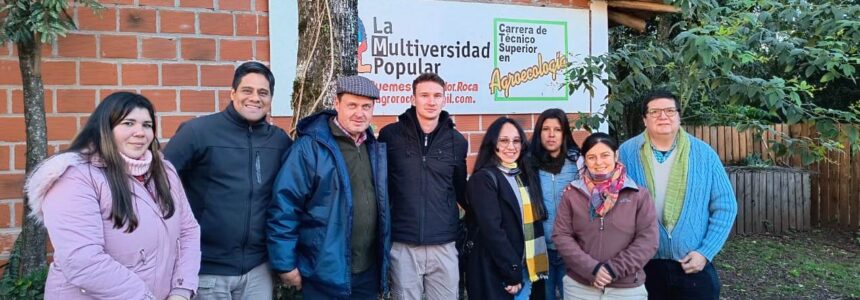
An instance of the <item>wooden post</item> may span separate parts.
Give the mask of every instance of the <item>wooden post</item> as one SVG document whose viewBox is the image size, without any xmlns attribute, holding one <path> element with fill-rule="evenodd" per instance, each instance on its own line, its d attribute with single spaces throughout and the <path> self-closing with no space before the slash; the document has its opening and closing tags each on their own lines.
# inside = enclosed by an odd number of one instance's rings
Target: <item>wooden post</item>
<svg viewBox="0 0 860 300">
<path fill-rule="evenodd" d="M 760 186 L 759 195 L 757 199 L 758 214 L 756 222 L 757 224 L 757 229 L 756 233 L 761 233 L 767 231 L 767 223 L 766 221 L 768 216 L 767 212 L 768 206 L 768 185 L 767 174 L 766 172 L 758 176 Z"/>
<path fill-rule="evenodd" d="M 826 206 L 827 210 L 825 216 L 828 226 L 833 226 L 838 220 L 838 201 L 837 203 L 838 194 L 836 188 L 838 184 L 835 180 L 839 180 L 838 175 L 838 166 L 833 163 L 826 163 L 827 170 L 828 174 L 826 182 Z M 830 159 L 835 159 L 834 151 L 829 151 L 827 154 Z"/>
<path fill-rule="evenodd" d="M 806 220 L 810 226 L 819 226 L 821 218 L 820 219 L 821 197 L 820 188 L 821 172 L 820 163 L 817 162 L 810 165 L 810 185 L 808 189 L 810 202 L 808 207 L 809 211 L 809 218 Z M 803 126 L 804 135 L 813 138 L 816 133 L 811 128 L 812 125 L 807 123 Z"/>
<path fill-rule="evenodd" d="M 679 8 L 666 4 L 649 2 L 633 1 L 607 1 L 607 4 L 609 7 L 622 8 L 645 11 L 655 12 L 670 13 L 675 13 L 680 12 Z"/>
<path fill-rule="evenodd" d="M 735 193 L 736 199 L 739 199 L 738 191 L 739 191 L 743 188 L 738 185 L 738 173 L 735 171 L 729 172 L 727 171 L 729 180 L 732 187 Z M 739 233 L 739 227 L 742 226 L 742 222 L 736 218 L 731 230 L 730 231 L 730 235 L 735 235 Z M 741 203 L 738 203 L 739 208 Z M 736 201 L 739 202 L 741 201 Z"/>
<path fill-rule="evenodd" d="M 765 229 L 770 229 L 769 231 L 773 232 L 776 224 L 775 220 L 776 206 L 776 202 L 774 198 L 774 191 L 775 185 L 773 185 L 776 173 L 769 169 L 766 174 L 766 180 L 765 185 L 767 190 L 767 194 L 765 198 L 767 211 L 767 220 L 770 226 Z"/>
<path fill-rule="evenodd" d="M 783 230 L 783 210 L 785 206 L 785 201 L 784 196 L 791 191 L 786 188 L 785 176 L 788 174 L 782 171 L 773 172 L 773 179 L 771 183 L 773 187 L 773 194 L 770 196 L 773 201 L 773 208 L 774 216 L 773 214 L 774 232 L 780 234 Z"/>
<path fill-rule="evenodd" d="M 743 160 L 744 157 L 741 152 L 740 148 L 740 134 L 736 127 L 729 127 L 731 134 L 732 139 L 732 143 L 733 161 L 738 161 Z"/>
<path fill-rule="evenodd" d="M 791 199 L 791 205 L 790 214 L 791 222 L 790 222 L 792 230 L 805 230 L 803 223 L 804 216 L 800 213 L 802 210 L 802 200 L 804 188 L 808 183 L 804 181 L 804 172 L 795 173 L 794 176 L 796 184 L 792 187 L 793 191 Z"/>
<path fill-rule="evenodd" d="M 628 14 L 613 11 L 609 11 L 607 15 L 609 20 L 616 23 L 623 25 L 638 31 L 641 33 L 645 31 L 646 27 L 646 21 L 644 20 Z"/>
<path fill-rule="evenodd" d="M 790 126 L 789 130 L 791 138 L 801 138 L 802 136 L 802 132 L 801 132 L 803 124 L 795 124 Z M 798 168 L 803 167 L 802 164 L 801 160 L 800 155 L 792 155 L 790 161 L 790 166 Z"/>
<path fill-rule="evenodd" d="M 812 216 L 815 216 L 815 214 L 811 213 L 811 200 L 812 194 L 811 185 L 807 184 L 804 184 L 803 189 L 802 208 L 803 224 L 803 228 L 806 230 L 811 229 L 811 227 L 814 223 L 812 221 Z M 810 180 L 804 180 L 804 182 L 811 182 L 811 177 Z M 804 176 L 811 176 L 807 172 Z"/>
<path fill-rule="evenodd" d="M 717 140 L 718 138 L 717 131 L 717 127 L 715 126 L 711 126 L 707 128 L 708 132 L 705 134 L 708 135 L 711 140 Z M 718 146 L 714 143 L 710 143 L 711 146 L 714 150 L 719 156 Z M 724 161 L 721 156 L 721 161 Z"/>
<path fill-rule="evenodd" d="M 852 179 L 849 151 L 844 151 L 839 154 L 840 161 L 839 168 L 840 180 L 838 180 L 839 192 L 839 216 L 841 228 L 847 228 L 851 226 L 850 219 L 851 219 L 850 212 L 851 212 L 850 203 L 851 196 L 849 192 L 849 185 Z M 842 139 L 841 141 L 843 145 L 847 145 L 847 139 Z"/>
<path fill-rule="evenodd" d="M 856 230 L 860 229 L 860 193 L 855 192 L 851 195 L 850 199 L 851 211 L 851 228 L 848 229 Z M 852 183 L 849 187 L 855 187 L 860 186 L 860 154 L 856 154 L 850 157 L 851 161 L 852 179 Z"/>
<path fill-rule="evenodd" d="M 741 155 L 741 159 L 745 158 L 750 155 L 749 150 L 749 145 L 746 144 L 750 141 L 747 139 L 747 135 L 750 131 L 746 131 L 742 132 L 738 131 L 738 141 L 739 151 Z"/>
<path fill-rule="evenodd" d="M 753 201 L 754 192 L 753 187 L 754 183 L 752 179 L 753 178 L 751 172 L 742 173 L 743 177 L 743 181 L 746 187 L 744 193 L 743 197 L 744 209 L 743 215 L 744 227 L 744 233 L 749 234 L 754 232 L 753 215 L 754 204 Z"/>
</svg>

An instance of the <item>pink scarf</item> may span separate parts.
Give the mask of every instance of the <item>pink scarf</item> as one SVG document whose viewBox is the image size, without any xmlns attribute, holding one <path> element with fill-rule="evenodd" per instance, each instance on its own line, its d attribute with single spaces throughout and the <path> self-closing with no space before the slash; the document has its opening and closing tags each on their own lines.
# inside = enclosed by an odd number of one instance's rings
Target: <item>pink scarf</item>
<svg viewBox="0 0 860 300">
<path fill-rule="evenodd" d="M 586 167 L 582 169 L 581 176 L 588 190 L 591 194 L 590 201 L 590 210 L 592 218 L 603 217 L 613 208 L 618 198 L 619 193 L 624 185 L 624 181 L 625 167 L 618 161 L 615 167 L 610 173 L 602 175 L 591 174 Z"/>
</svg>

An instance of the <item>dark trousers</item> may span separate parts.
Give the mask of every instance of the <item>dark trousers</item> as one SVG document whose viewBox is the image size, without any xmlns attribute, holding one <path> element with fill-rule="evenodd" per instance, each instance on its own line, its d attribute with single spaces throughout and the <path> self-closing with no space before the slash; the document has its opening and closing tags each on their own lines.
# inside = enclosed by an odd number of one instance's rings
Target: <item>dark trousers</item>
<svg viewBox="0 0 860 300">
<path fill-rule="evenodd" d="M 309 283 L 302 285 L 302 299 L 322 299 L 339 300 L 343 299 L 370 300 L 377 300 L 379 295 L 380 280 L 379 265 L 373 265 L 368 270 L 358 273 L 353 273 L 351 277 L 351 295 L 347 297 L 337 297 L 326 293 L 324 289 L 318 288 Z"/>
<path fill-rule="evenodd" d="M 702 271 L 692 274 L 685 274 L 680 263 L 674 260 L 656 259 L 652 259 L 645 265 L 644 270 L 647 276 L 645 284 L 648 294 L 649 299 L 665 299 L 669 300 L 680 299 L 719 299 L 721 284 L 716 270 L 712 263 L 708 262 Z"/>
</svg>

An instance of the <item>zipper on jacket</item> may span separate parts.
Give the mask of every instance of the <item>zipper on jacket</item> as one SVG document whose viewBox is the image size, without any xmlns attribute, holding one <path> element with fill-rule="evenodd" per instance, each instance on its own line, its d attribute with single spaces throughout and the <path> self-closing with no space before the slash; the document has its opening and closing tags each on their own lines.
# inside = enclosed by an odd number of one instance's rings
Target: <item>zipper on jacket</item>
<svg viewBox="0 0 860 300">
<path fill-rule="evenodd" d="M 602 231 L 604 231 L 604 217 L 600 217 L 600 226 L 599 230 Z"/>
<path fill-rule="evenodd" d="M 424 197 L 426 193 L 426 186 L 424 183 L 426 182 L 427 164 L 427 154 L 431 153 L 429 145 L 429 134 L 424 134 L 424 143 L 422 148 L 420 139 L 418 145 L 421 156 L 421 169 L 419 181 L 420 186 L 419 199 L 420 206 L 419 211 L 421 215 L 418 220 L 419 231 L 417 240 L 419 245 L 424 243 L 424 227 L 426 216 L 426 205 Z M 423 130 L 420 126 L 420 123 L 416 119 L 414 124 L 415 128 L 413 132 L 419 131 L 423 134 Z"/>
<path fill-rule="evenodd" d="M 351 259 L 350 246 L 352 237 L 351 234 L 353 219 L 353 210 L 352 203 L 347 203 L 348 217 L 346 229 L 347 235 L 346 243 L 343 245 L 345 255 L 344 256 L 347 263 L 347 268 L 351 270 L 352 263 Z M 315 141 L 327 149 L 332 155 L 334 159 L 335 148 L 338 146 L 329 144 L 329 141 L 325 140 L 321 136 L 310 135 Z M 346 277 L 345 275 L 347 294 L 351 294 L 351 272 L 347 271 Z M 342 174 L 336 161 L 335 166 L 335 173 L 339 176 Z"/>
<path fill-rule="evenodd" d="M 380 161 L 379 157 L 384 157 L 387 153 L 382 151 L 377 147 L 368 146 L 369 159 L 372 167 L 372 176 L 374 183 L 375 199 L 373 200 L 377 202 L 377 216 L 378 228 L 377 232 L 378 244 L 382 257 L 386 257 L 389 253 L 385 251 L 385 245 L 384 233 L 386 230 L 383 220 L 390 219 L 390 216 L 384 214 L 386 205 L 386 203 L 379 200 L 381 193 L 379 193 L 380 186 L 378 184 L 378 180 L 377 175 L 380 169 L 379 165 Z M 382 276 L 380 282 L 378 282 L 382 295 L 389 294 L 389 296 L 382 298 L 386 299 L 390 299 L 390 291 L 386 293 L 384 292 L 387 288 L 386 280 L 389 278 Z M 389 266 L 383 262 L 380 262 L 382 270 L 386 270 Z M 371 159 L 371 149 L 373 153 L 377 153 L 377 159 Z M 389 226 L 388 231 L 390 236 L 391 231 Z M 377 172 L 373 172 L 373 170 L 377 170 Z M 388 223 L 390 227 L 390 220 Z M 382 274 L 383 271 L 379 272 Z"/>
<path fill-rule="evenodd" d="M 551 174 L 552 188 L 552 197 L 551 202 L 552 200 L 552 205 L 557 208 L 560 199 L 557 196 L 556 180 L 556 176 L 555 174 Z"/>
<path fill-rule="evenodd" d="M 426 180 L 425 175 L 427 173 L 427 169 L 426 154 L 422 154 L 421 172 L 420 181 L 421 185 L 420 190 L 420 206 L 420 212 L 422 215 L 419 219 L 419 228 L 418 241 L 419 245 L 424 243 L 424 227 L 426 216 L 426 201 L 423 197 L 426 193 L 425 184 Z M 426 135 L 425 140 L 426 142 Z"/>
<path fill-rule="evenodd" d="M 262 184 L 261 163 L 260 157 L 260 153 L 259 151 L 255 151 L 255 158 L 254 162 L 256 179 L 258 184 Z"/>
<path fill-rule="evenodd" d="M 241 248 L 241 256 L 240 269 L 243 274 L 250 270 L 245 270 L 245 253 L 247 246 L 250 227 L 251 203 L 253 202 L 254 188 L 254 182 L 252 178 L 249 182 L 249 195 L 247 201 L 245 202 L 246 206 L 245 217 L 246 217 Z M 248 126 L 247 138 L 249 153 L 249 158 L 253 163 L 253 141 L 252 143 L 253 125 Z M 249 177 L 253 178 L 253 167 L 249 167 Z"/>
</svg>

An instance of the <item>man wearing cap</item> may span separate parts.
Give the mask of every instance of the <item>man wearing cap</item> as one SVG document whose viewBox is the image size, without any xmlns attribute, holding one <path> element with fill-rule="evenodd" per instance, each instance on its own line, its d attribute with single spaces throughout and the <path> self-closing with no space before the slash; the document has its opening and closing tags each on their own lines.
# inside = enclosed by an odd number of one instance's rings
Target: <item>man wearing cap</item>
<svg viewBox="0 0 860 300">
<path fill-rule="evenodd" d="M 325 110 L 301 120 L 297 126 L 298 137 L 289 151 L 275 183 L 274 200 L 268 211 L 268 248 L 271 267 L 277 273 L 284 284 L 301 289 L 304 299 L 377 299 L 379 294 L 387 292 L 388 253 L 391 247 L 387 181 L 386 144 L 377 142 L 369 126 L 373 115 L 374 103 L 380 94 L 373 82 L 361 76 L 348 76 L 338 80 L 333 110 Z"/>
</svg>

